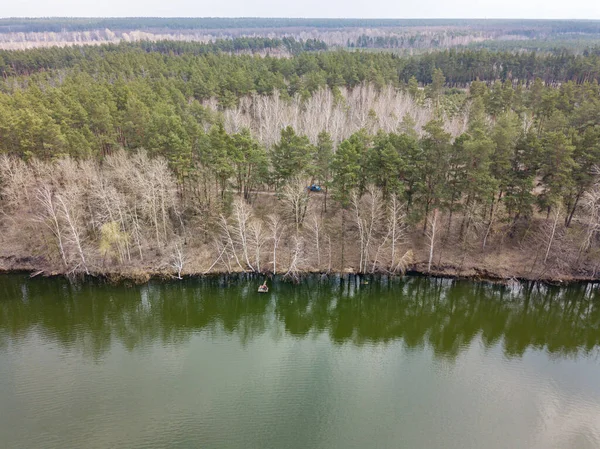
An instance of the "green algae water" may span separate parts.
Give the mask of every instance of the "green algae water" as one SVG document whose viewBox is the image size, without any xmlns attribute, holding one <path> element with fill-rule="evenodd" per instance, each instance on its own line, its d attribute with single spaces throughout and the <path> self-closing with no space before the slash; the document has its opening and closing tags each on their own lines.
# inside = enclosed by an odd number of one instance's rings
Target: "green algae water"
<svg viewBox="0 0 600 449">
<path fill-rule="evenodd" d="M 25 276 L 0 276 L 0 448 L 424 448 L 514 448 L 599 448 L 600 440 L 600 287 L 593 285 L 552 288 L 530 284 L 515 288 L 469 282 L 409 277 L 400 280 L 347 278 L 311 279 L 297 285 L 275 282 L 268 294 L 257 294 L 258 280 L 220 278 L 149 284 L 131 287 L 87 283 L 72 285 L 61 279 L 30 279 Z"/>
</svg>

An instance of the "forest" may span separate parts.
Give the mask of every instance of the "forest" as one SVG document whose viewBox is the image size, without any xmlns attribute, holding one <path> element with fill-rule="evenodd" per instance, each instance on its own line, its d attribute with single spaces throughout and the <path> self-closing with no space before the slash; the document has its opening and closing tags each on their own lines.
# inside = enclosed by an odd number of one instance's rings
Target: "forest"
<svg viewBox="0 0 600 449">
<path fill-rule="evenodd" d="M 453 48 L 487 48 L 492 50 L 552 52 L 567 48 L 575 52 L 583 52 L 587 47 L 600 45 L 600 21 L 586 20 L 545 20 L 417 19 L 303 19 L 279 18 L 0 18 L 0 49 L 12 50 L 72 46 L 164 41 L 209 43 L 219 41 L 222 48 L 237 52 L 248 51 L 248 48 L 233 48 L 224 43 L 241 39 L 288 39 L 321 41 L 328 46 L 340 49 L 368 48 L 409 55 L 435 50 Z"/>
<path fill-rule="evenodd" d="M 476 29 L 501 29 L 521 32 L 525 30 L 531 34 L 541 30 L 548 32 L 598 33 L 600 29 L 600 22 L 589 20 L 554 20 L 478 19 L 345 19 L 261 18 L 165 18 L 153 17 L 107 18 L 0 18 L 0 30 L 7 31 L 37 32 L 50 31 L 82 31 L 100 28 L 121 29 L 220 29 L 243 28 L 298 28 L 303 27 L 326 28 L 370 28 L 393 27 L 468 27 Z"/>
<path fill-rule="evenodd" d="M 556 280 L 596 279 L 600 263 L 600 86 L 600 51 L 594 47 L 582 53 L 495 52 L 483 49 L 447 50 L 412 56 L 370 52 L 326 51 L 326 45 L 315 41 L 259 39 L 208 43 L 164 41 L 0 52 L 0 268 L 27 269 L 49 273 L 141 275 L 161 273 L 177 276 L 215 272 L 269 272 L 296 279 L 306 272 L 347 272 L 401 274 L 408 270 L 441 274 Z M 253 49 L 288 48 L 288 56 L 231 53 L 235 47 Z"/>
</svg>

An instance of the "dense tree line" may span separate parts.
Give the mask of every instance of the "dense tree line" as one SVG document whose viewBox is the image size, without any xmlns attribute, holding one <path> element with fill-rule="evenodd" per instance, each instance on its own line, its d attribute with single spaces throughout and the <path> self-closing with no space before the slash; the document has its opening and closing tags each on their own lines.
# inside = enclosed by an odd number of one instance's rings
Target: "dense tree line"
<svg viewBox="0 0 600 449">
<path fill-rule="evenodd" d="M 580 82 L 597 80 L 599 76 L 600 52 L 598 48 L 594 48 L 581 55 L 577 55 L 566 51 L 561 51 L 555 54 L 538 54 L 534 52 L 496 52 L 484 50 L 467 50 L 453 49 L 440 52 L 434 52 L 413 58 L 407 59 L 400 72 L 400 77 L 405 80 L 414 75 L 420 83 L 428 83 L 432 81 L 435 68 L 441 69 L 446 77 L 446 82 L 459 85 L 477 80 L 490 81 L 511 79 L 529 83 L 538 78 L 549 84 L 571 81 Z"/>
<path fill-rule="evenodd" d="M 597 52 L 597 48 L 600 43 L 600 36 L 596 35 L 584 35 L 573 33 L 575 34 L 564 34 L 554 37 L 543 37 L 532 39 L 524 38 L 526 39 L 488 39 L 476 42 L 470 42 L 466 46 L 472 49 L 486 49 L 496 51 L 533 51 L 543 53 L 561 53 L 567 51 L 578 53 L 588 54 L 591 52 Z"/>
<path fill-rule="evenodd" d="M 596 52 L 600 41 L 600 34 L 563 33 L 552 35 L 545 35 L 537 36 L 534 30 L 520 32 L 488 31 L 467 30 L 451 31 L 447 30 L 422 32 L 392 32 L 382 33 L 377 30 L 370 34 L 363 34 L 347 39 L 346 46 L 352 48 L 386 49 L 390 51 L 413 53 L 415 49 L 431 49 L 450 48 L 481 49 L 504 52 L 533 52 L 557 54 L 571 52 L 576 54 Z M 512 37 L 507 39 L 502 37 Z"/>
<path fill-rule="evenodd" d="M 267 50 L 277 50 L 283 48 L 291 54 L 297 54 L 304 51 L 320 51 L 327 50 L 327 45 L 323 42 L 315 39 L 297 40 L 293 37 L 275 38 L 253 37 L 240 37 L 233 39 L 221 39 L 205 44 L 199 44 L 195 42 L 162 41 L 154 42 L 141 41 L 138 45 L 146 51 L 152 52 L 181 54 L 196 55 L 211 53 L 228 52 L 232 53 L 244 51 L 250 51 L 255 52 Z"/>
<path fill-rule="evenodd" d="M 178 41 L 142 41 L 135 43 L 125 43 L 104 45 L 100 47 L 69 47 L 65 48 L 55 47 L 43 49 L 32 49 L 24 51 L 0 51 L 0 72 L 4 75 L 26 75 L 39 71 L 45 71 L 53 69 L 69 68 L 98 58 L 102 58 L 114 53 L 124 53 L 133 58 L 132 53 L 140 51 L 174 56 L 185 54 L 187 57 L 222 53 L 256 52 L 284 50 L 291 54 L 296 54 L 306 51 L 319 51 L 327 49 L 327 44 L 314 39 L 297 40 L 292 37 L 276 38 L 250 37 L 240 37 L 233 39 L 219 39 L 209 43 Z M 95 70 L 91 67 L 83 64 L 83 70 Z"/>
<path fill-rule="evenodd" d="M 370 132 L 365 127 L 336 143 L 324 128 L 313 142 L 290 126 L 281 129 L 279 140 L 267 148 L 246 128 L 228 133 L 217 113 L 193 102 L 181 117 L 168 104 L 148 106 L 133 97 L 125 119 L 116 127 L 86 129 L 91 139 L 87 153 L 71 152 L 80 162 L 64 159 L 61 152 L 43 154 L 61 141 L 60 129 L 47 128 L 38 122 L 43 141 L 14 137 L 17 145 L 33 144 L 30 150 L 12 152 L 31 160 L 27 166 L 5 158 L 1 170 L 4 186 L 5 212 L 19 223 L 25 216 L 51 225 L 65 270 L 98 269 L 102 253 L 126 264 L 154 250 L 167 251 L 196 216 L 201 217 L 208 235 L 218 235 L 219 268 L 229 271 L 240 269 L 261 270 L 265 265 L 265 230 L 274 219 L 274 235 L 280 236 L 276 217 L 257 222 L 245 203 L 234 203 L 232 223 L 222 215 L 231 205 L 232 191 L 252 202 L 258 190 L 273 189 L 280 196 L 283 217 L 287 220 L 288 270 L 295 274 L 309 263 L 324 270 L 324 223 L 309 213 L 308 183 L 321 184 L 335 213 L 327 226 L 338 226 L 342 252 L 333 263 L 339 266 L 351 259 L 343 245 L 348 237 L 359 241 L 357 269 L 362 272 L 404 270 L 408 262 L 399 242 L 406 226 L 421 227 L 427 234 L 439 230 L 438 213 L 444 216 L 443 228 L 453 232 L 465 250 L 473 240 L 485 248 L 499 228 L 522 239 L 538 211 L 553 220 L 553 232 L 534 245 L 544 263 L 570 248 L 578 261 L 596 246 L 599 205 L 594 167 L 600 158 L 599 95 L 598 85 L 568 83 L 557 89 L 546 87 L 539 80 L 530 90 L 518 91 L 509 83 L 474 83 L 465 104 L 468 112 L 465 132 L 455 137 L 445 130 L 443 119 L 433 118 L 419 131 L 409 113 L 397 122 L 397 131 Z M 579 217 L 575 241 L 555 235 L 555 228 L 570 229 L 574 217 Z M 434 104 L 442 93 L 430 85 L 419 100 Z M 304 247 L 314 240 L 317 250 L 309 257 Z M 88 157 L 95 155 L 106 161 L 101 168 Z M 24 133 L 37 131 L 29 121 L 22 129 Z M 154 159 L 133 150 L 146 147 Z M 121 147 L 130 150 L 131 158 L 116 150 Z M 2 136 L 13 134 L 13 129 L 3 128 Z M 55 159 L 40 165 L 37 159 Z M 367 120 L 379 120 L 374 113 Z M 94 252 L 88 246 L 97 241 Z M 432 251 L 436 236 L 431 234 Z M 72 147 L 81 152 L 81 143 Z"/>
<path fill-rule="evenodd" d="M 562 20 L 483 19 L 313 19 L 291 18 L 2 18 L 0 22 L 0 31 L 39 32 L 49 31 L 58 32 L 63 30 L 72 31 L 81 31 L 108 28 L 115 30 L 150 29 L 170 29 L 174 30 L 195 29 L 275 28 L 303 27 L 308 28 L 342 28 L 417 27 L 465 27 L 477 29 L 500 29 L 509 30 L 521 34 L 529 31 L 532 36 L 539 32 L 564 33 L 600 33 L 600 21 Z"/>
<path fill-rule="evenodd" d="M 466 42 L 480 38 L 482 34 L 474 31 L 467 32 L 463 31 L 451 31 L 446 30 L 434 32 L 419 32 L 400 34 L 391 34 L 371 36 L 363 33 L 353 40 L 348 40 L 347 46 L 351 48 L 373 48 L 386 49 L 417 48 L 427 48 L 448 47 L 462 44 L 460 37 Z"/>
<path fill-rule="evenodd" d="M 105 156 L 121 148 L 132 150 L 142 148 L 167 158 L 180 180 L 192 176 L 195 170 L 216 174 L 223 192 L 232 178 L 246 195 L 258 185 L 280 186 L 296 175 L 316 176 L 317 167 L 331 172 L 337 167 L 343 193 L 372 184 L 382 188 L 385 197 L 392 193 L 402 195 L 409 205 L 419 203 L 426 218 L 430 209 L 443 206 L 450 210 L 483 201 L 493 210 L 494 198 L 503 199 L 515 219 L 531 215 L 534 198 L 530 193 L 532 180 L 540 180 L 544 190 L 535 200 L 546 209 L 564 199 L 571 214 L 591 181 L 590 169 L 598 160 L 600 109 L 598 82 L 578 84 L 570 81 L 555 89 L 538 78 L 528 87 L 508 81 L 491 83 L 473 82 L 469 95 L 445 90 L 445 73 L 435 68 L 431 83 L 421 90 L 414 75 L 403 88 L 416 104 L 425 102 L 438 111 L 451 98 L 458 102 L 454 113 L 466 116 L 465 133 L 450 132 L 445 127 L 449 112 L 416 127 L 414 111 L 395 119 L 402 134 L 377 124 L 388 117 L 378 117 L 374 109 L 363 111 L 366 119 L 356 123 L 354 131 L 328 138 L 329 128 L 316 130 L 311 139 L 301 135 L 302 130 L 282 126 L 279 142 L 257 138 L 257 128 L 240 123 L 224 127 L 224 113 L 201 101 L 218 95 L 221 107 L 234 106 L 239 97 L 253 93 L 272 94 L 275 88 L 289 95 L 309 95 L 328 84 L 326 77 L 317 79 L 308 71 L 313 55 L 303 54 L 295 60 L 272 59 L 266 63 L 307 71 L 294 87 L 283 77 L 264 80 L 268 72 L 260 72 L 249 78 L 240 68 L 254 71 L 254 63 L 268 58 L 207 56 L 219 64 L 226 63 L 231 70 L 213 71 L 220 83 L 207 77 L 210 67 L 203 59 L 189 58 L 186 63 L 199 65 L 186 81 L 180 67 L 169 73 L 168 57 L 138 50 L 134 54 L 115 52 L 113 61 L 108 55 L 87 67 L 104 68 L 105 74 L 95 78 L 84 72 L 75 72 L 53 87 L 54 78 L 31 77 L 28 87 L 14 87 L 0 97 L 0 150 L 11 155 L 47 159 L 65 155 L 80 158 Z M 319 152 L 322 146 L 338 146 L 335 153 L 329 149 L 326 161 Z M 130 79 L 109 80 L 110 74 L 116 75 L 133 71 Z M 355 54 L 332 53 L 333 58 L 355 60 Z M 369 80 L 369 73 L 363 73 L 355 82 Z M 130 64 L 129 71 L 117 63 L 127 60 Z M 392 67 L 380 67 L 389 70 L 389 77 L 395 76 Z M 323 184 L 333 181 L 317 175 Z M 438 58 L 452 54 L 444 51 Z M 338 83 L 347 83 L 343 75 Z M 368 60 L 374 55 L 360 55 Z"/>
<path fill-rule="evenodd" d="M 204 83 L 210 86 L 233 71 L 239 73 L 238 77 L 249 78 L 250 85 L 243 93 L 284 87 L 283 81 L 292 88 L 302 77 L 319 86 L 354 86 L 363 81 L 398 84 L 408 82 L 413 75 L 420 83 L 431 84 L 436 67 L 444 72 L 447 83 L 464 86 L 475 80 L 490 81 L 509 79 L 529 83 L 538 78 L 549 84 L 568 81 L 583 82 L 598 79 L 600 72 L 600 49 L 592 48 L 580 55 L 565 51 L 553 54 L 498 52 L 483 50 L 448 50 L 410 57 L 399 57 L 393 54 L 336 51 L 332 52 L 306 53 L 306 51 L 325 49 L 324 44 L 315 40 L 301 41 L 286 39 L 241 38 L 232 40 L 223 40 L 208 44 L 170 41 L 156 42 L 125 43 L 92 47 L 80 47 L 37 49 L 21 51 L 0 51 L 0 72 L 4 77 L 28 75 L 43 71 L 46 78 L 59 75 L 62 79 L 66 73 L 57 69 L 69 69 L 69 73 L 85 72 L 97 79 L 121 77 L 165 77 L 185 81 L 193 74 L 210 78 Z M 228 53 L 237 49 L 267 49 L 275 46 L 286 48 L 297 56 L 290 58 L 254 58 L 247 56 L 233 56 Z"/>
<path fill-rule="evenodd" d="M 421 229 L 429 241 L 428 270 L 435 265 L 434 254 L 441 235 L 451 236 L 463 253 L 508 239 L 528 244 L 538 263 L 560 263 L 559 253 L 576 269 L 595 276 L 600 210 L 600 192 L 596 172 L 600 154 L 600 89 L 596 79 L 568 81 L 555 85 L 536 78 L 528 84 L 511 80 L 473 81 L 466 90 L 449 88 L 444 71 L 434 66 L 429 83 L 422 87 L 415 75 L 403 81 L 395 63 L 403 60 L 387 55 L 343 52 L 305 53 L 286 59 L 216 54 L 194 55 L 153 52 L 136 45 L 95 50 L 72 69 L 5 78 L 0 96 L 0 151 L 7 154 L 0 168 L 5 213 L 20 230 L 24 222 L 46 224 L 51 233 L 32 244 L 36 251 L 49 251 L 54 241 L 56 259 L 67 270 L 97 269 L 108 255 L 125 265 L 149 252 L 173 251 L 181 256 L 178 241 L 196 226 L 203 231 L 202 245 L 212 245 L 217 268 L 261 271 L 267 265 L 265 247 L 272 246 L 271 270 L 281 263 L 277 253 L 282 235 L 286 236 L 285 270 L 293 274 L 308 267 L 344 269 L 349 259 L 359 272 L 399 272 L 405 270 L 411 254 L 400 247 L 407 229 Z M 282 213 L 266 216 L 248 206 L 261 190 L 275 193 Z M 323 187 L 322 216 L 317 213 L 305 186 L 315 183 Z M 418 60 L 441 61 L 461 52 L 442 52 Z M 558 71 L 563 60 L 557 55 L 533 61 L 551 61 Z M 593 61 L 593 54 L 572 61 Z M 346 249 L 347 239 L 360 244 Z"/>
</svg>

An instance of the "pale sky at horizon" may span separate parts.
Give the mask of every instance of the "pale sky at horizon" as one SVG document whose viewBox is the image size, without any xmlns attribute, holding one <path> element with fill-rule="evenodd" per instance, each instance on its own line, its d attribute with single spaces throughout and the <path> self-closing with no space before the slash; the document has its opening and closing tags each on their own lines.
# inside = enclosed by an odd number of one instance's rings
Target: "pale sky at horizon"
<svg viewBox="0 0 600 449">
<path fill-rule="evenodd" d="M 487 0 L 422 0 L 415 2 L 407 2 L 388 0 L 250 0 L 94 0 L 90 1 L 72 0 L 3 0 L 0 5 L 0 17 L 182 17 L 296 17 L 319 18 L 493 18 L 556 19 L 600 19 L 600 0 Z"/>
</svg>

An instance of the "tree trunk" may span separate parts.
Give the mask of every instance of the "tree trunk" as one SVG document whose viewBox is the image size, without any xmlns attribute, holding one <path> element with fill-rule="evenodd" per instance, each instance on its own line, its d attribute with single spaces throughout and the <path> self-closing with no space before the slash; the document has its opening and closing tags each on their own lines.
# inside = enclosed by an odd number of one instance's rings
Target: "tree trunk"
<svg viewBox="0 0 600 449">
<path fill-rule="evenodd" d="M 345 209 L 342 209 L 341 240 L 341 269 L 343 272 L 344 268 L 345 244 Z"/>
<path fill-rule="evenodd" d="M 580 191 L 577 195 L 573 206 L 566 220 L 565 225 L 566 227 L 570 227 L 571 222 L 577 207 L 579 201 L 581 197 L 582 192 Z"/>
<path fill-rule="evenodd" d="M 432 264 L 434 248 L 436 232 L 438 212 L 438 208 L 434 209 L 431 229 L 430 232 L 430 247 L 428 265 L 428 272 L 432 271 L 431 270 L 431 264 Z"/>
<path fill-rule="evenodd" d="M 554 219 L 551 233 L 544 259 L 544 264 L 546 264 L 551 248 L 554 239 L 558 221 L 560 213 L 560 206 L 557 206 L 555 214 L 555 219 Z"/>
<path fill-rule="evenodd" d="M 492 228 L 496 210 L 495 205 L 496 204 L 493 197 L 492 198 L 492 204 L 490 210 L 490 217 L 489 222 L 483 241 L 482 245 L 482 249 L 485 249 L 487 239 Z M 502 196 L 503 191 L 500 191 L 498 199 L 498 205 L 500 201 Z"/>
<path fill-rule="evenodd" d="M 428 217 L 430 204 L 429 198 L 426 202 L 425 216 L 423 228 L 423 234 L 426 234 L 427 230 L 428 221 Z"/>
</svg>

